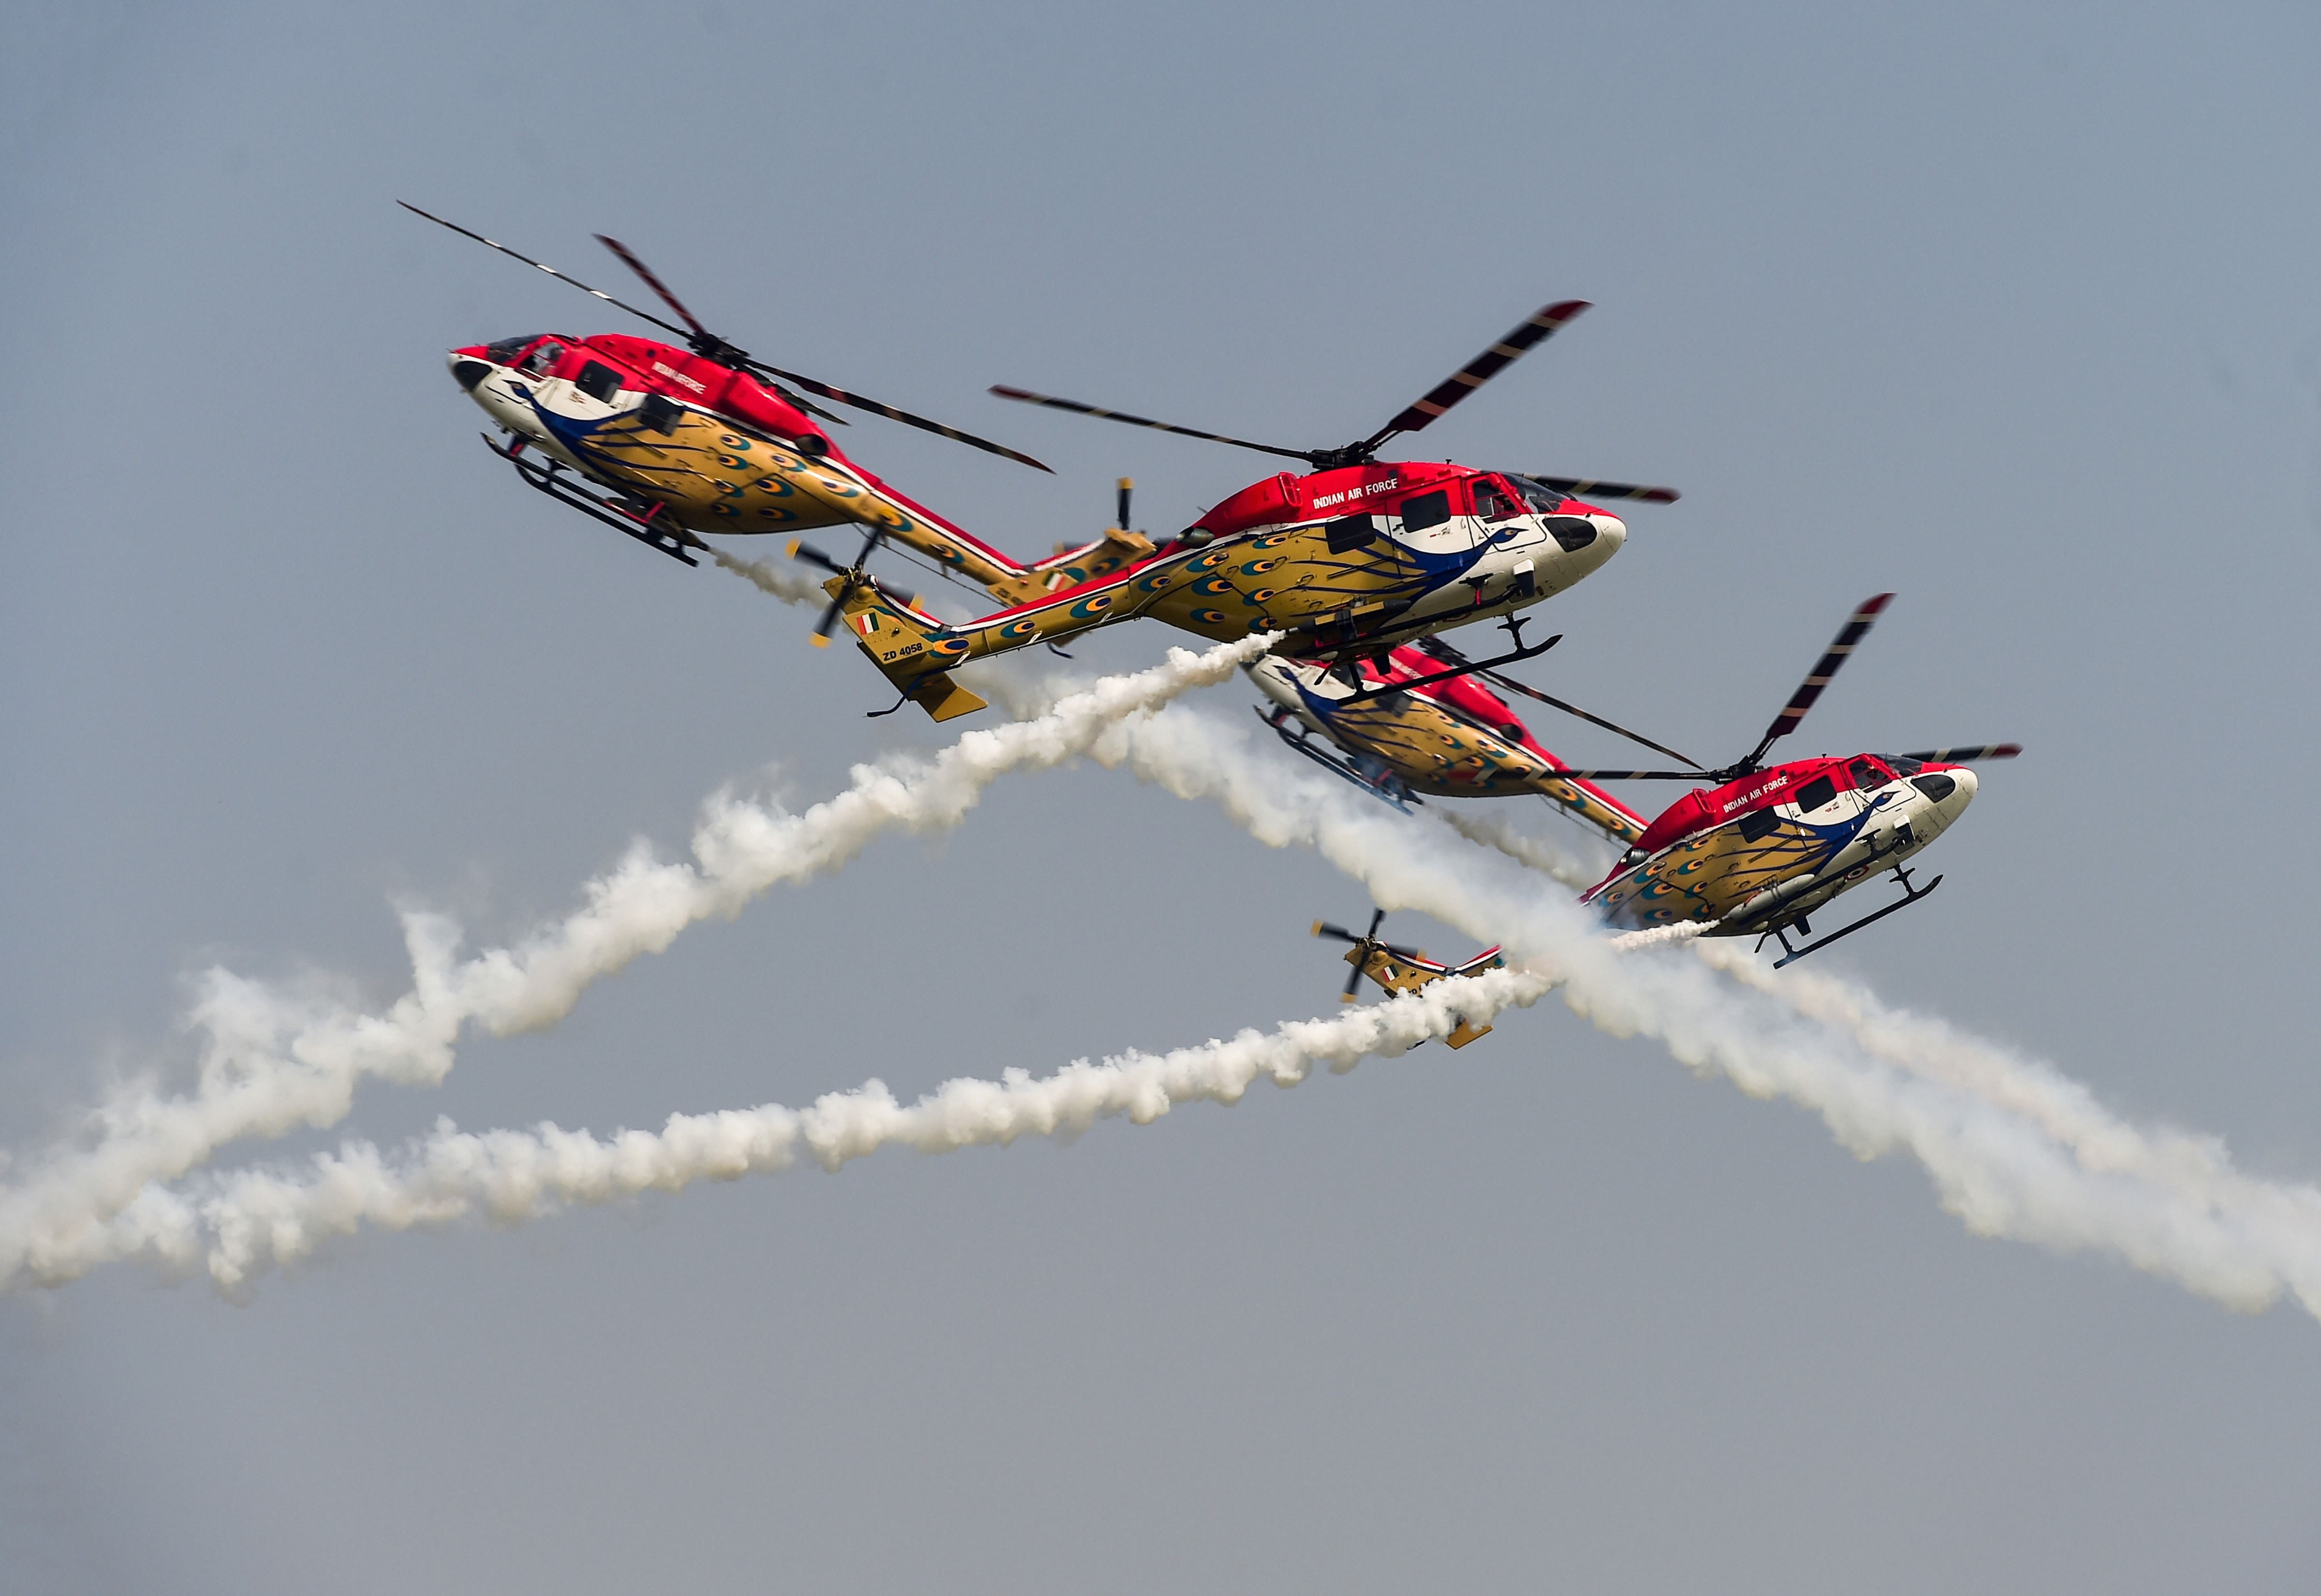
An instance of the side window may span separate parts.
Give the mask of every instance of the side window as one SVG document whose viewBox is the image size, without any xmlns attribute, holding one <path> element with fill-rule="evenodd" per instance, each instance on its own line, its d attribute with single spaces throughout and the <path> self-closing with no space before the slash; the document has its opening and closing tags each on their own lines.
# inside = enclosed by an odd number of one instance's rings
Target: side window
<svg viewBox="0 0 2321 1596">
<path fill-rule="evenodd" d="M 685 413 L 684 407 L 662 394 L 648 394 L 640 408 L 639 418 L 643 426 L 665 434 L 674 433 Z"/>
<path fill-rule="evenodd" d="M 575 385 L 583 393 L 601 403 L 610 404 L 621 387 L 619 376 L 612 368 L 591 359 L 574 380 Z"/>
<path fill-rule="evenodd" d="M 1339 517 L 1328 522 L 1325 529 L 1327 546 L 1331 552 L 1343 553 L 1356 549 L 1371 540 L 1375 534 L 1374 522 L 1369 514 Z"/>
<path fill-rule="evenodd" d="M 1835 783 L 1831 777 L 1825 775 L 1816 778 L 1799 790 L 1795 800 L 1801 812 L 1810 812 L 1830 803 L 1836 795 Z"/>
<path fill-rule="evenodd" d="M 1444 524 L 1451 519 L 1447 490 L 1438 490 L 1405 500 L 1400 507 L 1406 532 L 1416 532 Z"/>
<path fill-rule="evenodd" d="M 1737 830 L 1743 839 L 1752 842 L 1761 840 L 1778 829 L 1781 823 L 1780 818 L 1770 807 L 1748 813 L 1738 823 Z"/>
<path fill-rule="evenodd" d="M 1849 766 L 1849 771 L 1857 788 L 1867 791 L 1885 785 L 1891 779 L 1872 762 L 1865 758 L 1857 758 Z"/>
<path fill-rule="evenodd" d="M 1473 491 L 1475 513 L 1485 520 L 1495 521 L 1506 519 L 1521 512 L 1521 506 L 1492 479 L 1481 478 L 1475 481 Z"/>
<path fill-rule="evenodd" d="M 566 352 L 564 345 L 550 339 L 537 345 L 523 361 L 520 369 L 528 375 L 536 376 L 544 376 L 553 365 Z"/>
<path fill-rule="evenodd" d="M 1543 524 L 1561 549 L 1568 552 L 1576 552 L 1588 547 L 1595 541 L 1598 530 L 1593 521 L 1584 517 L 1555 515 L 1545 518 Z"/>
</svg>

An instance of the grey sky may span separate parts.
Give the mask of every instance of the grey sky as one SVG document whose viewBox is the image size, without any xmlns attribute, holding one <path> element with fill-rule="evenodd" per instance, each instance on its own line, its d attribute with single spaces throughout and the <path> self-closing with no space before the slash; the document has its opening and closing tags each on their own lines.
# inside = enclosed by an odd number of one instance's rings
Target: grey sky
<svg viewBox="0 0 2321 1596">
<path fill-rule="evenodd" d="M 1943 894 L 1828 956 L 1888 995 L 2051 1058 L 2134 1118 L 2221 1134 L 2258 1174 L 2321 1175 L 2321 1091 L 2307 1023 L 2321 385 L 2316 18 L 2308 7 L 1790 9 L 731 5 L 13 8 L 0 66 L 0 249 L 14 367 L 0 436 L 0 1146 L 36 1147 L 113 1072 L 175 1058 L 187 974 L 333 972 L 382 1000 L 407 981 L 392 902 L 430 902 L 493 941 L 557 912 L 637 834 L 679 847 L 705 793 L 774 766 L 803 803 L 878 748 L 947 740 L 924 721 L 862 720 L 883 690 L 859 657 L 806 648 L 802 618 L 716 570 L 686 571 L 524 494 L 484 451 L 441 351 L 513 331 L 629 330 L 575 294 L 396 211 L 406 197 L 614 288 L 592 231 L 621 235 L 742 346 L 1041 455 L 1053 479 L 866 418 L 846 443 L 881 475 L 1021 555 L 1100 527 L 1124 472 L 1149 526 L 1172 528 L 1266 469 L 1257 457 L 999 404 L 1004 381 L 1301 447 L 1359 437 L 1550 297 L 1597 306 L 1424 439 L 1467 463 L 1678 484 L 1680 505 L 1636 508 L 1621 557 L 1547 612 L 1567 640 L 1533 678 L 1707 757 L 1742 750 L 1856 599 L 1901 595 L 1803 735 L 1828 751 L 2014 737 L 2029 746 L 1929 857 Z M 34 1591 L 1216 1590 L 2306 1591 L 2320 1577 L 2321 1333 L 2295 1308 L 2244 1318 L 2116 1263 L 1969 1237 L 1907 1159 L 1858 1164 L 1812 1116 L 1690 1077 L 1656 1045 L 1612 1041 L 1547 1002 L 1455 1056 L 1439 1048 L 1081 1139 L 715 1186 L 527 1227 L 361 1238 L 238 1305 L 128 1269 L 0 1304 L 0 1567 Z M 1085 768 L 1006 781 L 944 841 L 893 841 L 605 982 L 552 1033 L 468 1045 L 441 1091 L 368 1090 L 344 1129 L 392 1142 L 433 1124 L 616 1126 L 886 1080 L 898 1090 L 1327 1011 L 1341 970 L 1303 928 L 1364 910 L 1358 885 L 1124 775 Z M 1085 663 L 1133 669 L 1175 639 L 1132 626 L 1088 642 Z M 1618 747 L 1534 721 L 1567 753 Z"/>
</svg>

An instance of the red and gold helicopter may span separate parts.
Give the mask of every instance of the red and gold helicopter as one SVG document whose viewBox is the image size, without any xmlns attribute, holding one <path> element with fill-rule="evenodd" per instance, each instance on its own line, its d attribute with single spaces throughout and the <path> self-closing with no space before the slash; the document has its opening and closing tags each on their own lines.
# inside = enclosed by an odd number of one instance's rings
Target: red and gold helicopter
<svg viewBox="0 0 2321 1596">
<path fill-rule="evenodd" d="M 1567 588 L 1606 563 L 1625 540 L 1625 523 L 1575 494 L 1669 503 L 1679 495 L 1666 488 L 1481 471 L 1452 464 L 1379 462 L 1376 454 L 1392 438 L 1418 431 L 1588 306 L 1577 300 L 1546 306 L 1366 439 L 1330 449 L 1294 449 L 1200 431 L 1014 388 L 994 388 L 1000 396 L 1299 459 L 1312 468 L 1303 476 L 1284 472 L 1233 494 L 1165 543 L 1117 528 L 1103 540 L 998 580 L 967 572 L 994 592 L 1015 597 L 1015 607 L 954 627 L 888 594 L 864 567 L 881 540 L 891 537 L 966 573 L 973 549 L 874 527 L 851 567 L 800 543 L 792 552 L 833 571 L 824 630 L 842 614 L 865 653 L 904 696 L 940 721 L 983 706 L 946 675 L 955 665 L 1147 615 L 1216 641 L 1280 631 L 1274 654 L 1324 662 L 1361 694 L 1361 660 L 1385 660 L 1397 645 L 1454 626 L 1500 618 L 1514 641 L 1509 653 L 1434 674 L 1442 679 L 1538 656 L 1553 643 L 1524 644 L 1517 612 Z"/>
<path fill-rule="evenodd" d="M 1552 705 L 1682 762 L 1685 756 L 1491 669 L 1478 667 L 1441 638 L 1429 638 L 1394 652 L 1386 662 L 1362 661 L 1357 686 L 1320 662 L 1267 657 L 1245 668 L 1274 705 L 1257 713 L 1290 748 L 1399 809 L 1429 796 L 1489 797 L 1537 794 L 1624 847 L 1645 830 L 1645 818 L 1591 782 L 1566 775 L 1570 765 L 1544 747 L 1486 682 Z M 1444 676 L 1443 666 L 1467 667 L 1467 674 Z M 1315 733 L 1336 749 L 1315 746 Z"/>
<path fill-rule="evenodd" d="M 1784 951 L 1778 968 L 1928 897 L 1943 877 L 1917 887 L 1905 864 L 1957 821 L 1980 788 L 1969 762 L 2015 757 L 2021 745 L 2011 743 L 1953 747 L 1899 755 L 1861 754 L 1797 760 L 1766 768 L 1762 758 L 1777 740 L 1793 732 L 1894 595 L 1882 593 L 1860 606 L 1748 755 L 1731 766 L 1709 771 L 1572 770 L 1569 780 L 1711 780 L 1674 803 L 1637 836 L 1606 877 L 1581 895 L 1616 925 L 1642 928 L 1700 922 L 1707 936 L 1775 938 Z M 1789 943 L 1789 930 L 1813 936 L 1808 917 L 1843 893 L 1890 868 L 1903 897 L 1801 948 Z"/>
<path fill-rule="evenodd" d="M 1002 581 L 1022 569 L 848 459 L 815 419 L 844 424 L 805 394 L 865 410 L 1041 469 L 1049 468 L 1031 457 L 924 417 L 756 359 L 713 332 L 623 244 L 600 234 L 597 238 L 666 303 L 682 326 L 626 304 L 493 240 L 399 201 L 409 211 L 523 262 L 685 340 L 683 348 L 629 335 L 530 334 L 449 351 L 454 379 L 514 441 L 487 443 L 534 488 L 690 566 L 704 533 L 764 533 L 860 523 L 907 541 L 933 541 L 978 577 Z"/>
</svg>

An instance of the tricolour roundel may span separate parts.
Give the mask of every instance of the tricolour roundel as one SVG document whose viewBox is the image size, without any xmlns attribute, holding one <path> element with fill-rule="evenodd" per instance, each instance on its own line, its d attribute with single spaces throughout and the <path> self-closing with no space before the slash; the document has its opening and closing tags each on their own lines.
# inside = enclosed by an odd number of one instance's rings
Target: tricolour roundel
<svg viewBox="0 0 2321 1596">
<path fill-rule="evenodd" d="M 1206 595 L 1215 596 L 1229 594 L 1233 591 L 1230 580 L 1221 576 L 1212 576 L 1195 583 L 1195 591 Z"/>
<path fill-rule="evenodd" d="M 1254 606 L 1262 606 L 1277 595 L 1277 590 L 1268 589 L 1260 589 L 1245 596 L 1245 602 Z"/>
<path fill-rule="evenodd" d="M 723 446 L 737 454 L 748 453 L 751 446 L 749 440 L 733 434 L 721 434 L 720 441 Z"/>
<path fill-rule="evenodd" d="M 745 468 L 747 463 L 737 454 L 720 454 L 718 460 L 720 465 L 728 468 L 738 469 Z"/>
<path fill-rule="evenodd" d="M 1199 557 L 1186 567 L 1188 571 L 1198 573 L 1213 570 L 1231 557 L 1231 549 L 1217 549 Z"/>
<path fill-rule="evenodd" d="M 1038 630 L 1036 621 L 1026 619 L 1006 623 L 999 628 L 999 637 L 1010 641 L 1019 640 L 1034 635 Z"/>
<path fill-rule="evenodd" d="M 1073 618 L 1086 618 L 1096 615 L 1109 608 L 1113 601 L 1113 595 L 1107 593 L 1093 595 L 1080 601 L 1071 607 L 1069 612 Z"/>
<path fill-rule="evenodd" d="M 759 490 L 773 496 L 788 496 L 796 492 L 794 485 L 777 476 L 771 476 L 759 479 L 753 485 Z"/>
<path fill-rule="evenodd" d="M 785 521 L 795 519 L 795 512 L 786 508 L 776 506 L 760 506 L 756 512 L 761 518 Z"/>
<path fill-rule="evenodd" d="M 1198 624 L 1222 624 L 1229 619 L 1224 611 L 1205 608 L 1194 610 L 1191 613 L 1190 619 Z"/>
<path fill-rule="evenodd" d="M 1253 551 L 1262 551 L 1277 548 L 1289 541 L 1294 534 L 1276 533 L 1260 537 L 1252 540 L 1247 547 Z"/>
<path fill-rule="evenodd" d="M 1255 576 L 1263 574 L 1275 568 L 1283 563 L 1280 558 L 1253 560 L 1244 564 L 1239 568 L 1243 576 Z"/>
</svg>

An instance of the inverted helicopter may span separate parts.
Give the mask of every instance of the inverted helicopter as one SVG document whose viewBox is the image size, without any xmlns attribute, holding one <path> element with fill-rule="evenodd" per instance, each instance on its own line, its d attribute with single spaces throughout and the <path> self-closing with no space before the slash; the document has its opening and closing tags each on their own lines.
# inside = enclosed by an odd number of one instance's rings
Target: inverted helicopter
<svg viewBox="0 0 2321 1596">
<path fill-rule="evenodd" d="M 1422 793 L 1431 796 L 1489 797 L 1537 794 L 1625 848 L 1643 832 L 1647 821 L 1621 801 L 1591 782 L 1568 775 L 1570 765 L 1541 744 L 1506 703 L 1484 683 L 1538 700 L 1681 761 L 1683 755 L 1474 662 L 1438 637 L 1394 651 L 1384 662 L 1362 660 L 1354 682 L 1320 662 L 1267 657 L 1244 668 L 1274 705 L 1257 713 L 1293 749 L 1406 812 Z M 1315 746 L 1316 734 L 1334 748 Z"/>
<path fill-rule="evenodd" d="M 805 394 L 869 412 L 1046 471 L 1033 458 L 906 411 L 757 359 L 708 330 L 635 254 L 615 239 L 596 237 L 663 301 L 682 326 L 622 301 L 487 237 L 399 201 L 407 210 L 539 269 L 684 340 L 684 348 L 630 335 L 530 334 L 449 351 L 452 376 L 513 442 L 485 441 L 535 489 L 690 566 L 703 533 L 765 534 L 848 523 L 869 525 L 908 542 L 942 528 L 939 544 L 978 576 L 1001 581 L 1022 570 L 848 458 L 816 421 L 846 424 Z"/>
<path fill-rule="evenodd" d="M 1588 306 L 1572 300 L 1546 306 L 1367 438 L 1336 448 L 1298 450 L 1206 432 L 1013 388 L 994 387 L 999 396 L 1304 460 L 1307 474 L 1281 473 L 1235 493 L 1164 543 L 1118 528 L 1105 540 L 997 581 L 969 572 L 993 592 L 1016 597 L 1014 607 L 962 625 L 948 625 L 887 590 L 864 567 L 878 544 L 890 537 L 963 572 L 974 549 L 947 549 L 940 526 L 907 534 L 874 526 L 851 567 L 799 543 L 792 553 L 830 569 L 832 603 L 819 633 L 842 615 L 864 652 L 904 696 L 941 721 L 983 706 L 946 675 L 956 665 L 1146 615 L 1215 641 L 1279 631 L 1275 655 L 1324 661 L 1360 693 L 1359 661 L 1387 657 L 1396 646 L 1450 627 L 1500 618 L 1513 639 L 1509 652 L 1461 669 L 1489 668 L 1537 656 L 1552 643 L 1525 644 L 1517 612 L 1564 590 L 1604 565 L 1626 539 L 1622 520 L 1575 495 L 1670 503 L 1679 496 L 1668 488 L 1478 470 L 1448 463 L 1379 461 L 1376 454 L 1390 439 L 1419 431 Z M 1099 568 L 1084 557 L 1097 550 L 1122 564 Z"/>
</svg>

